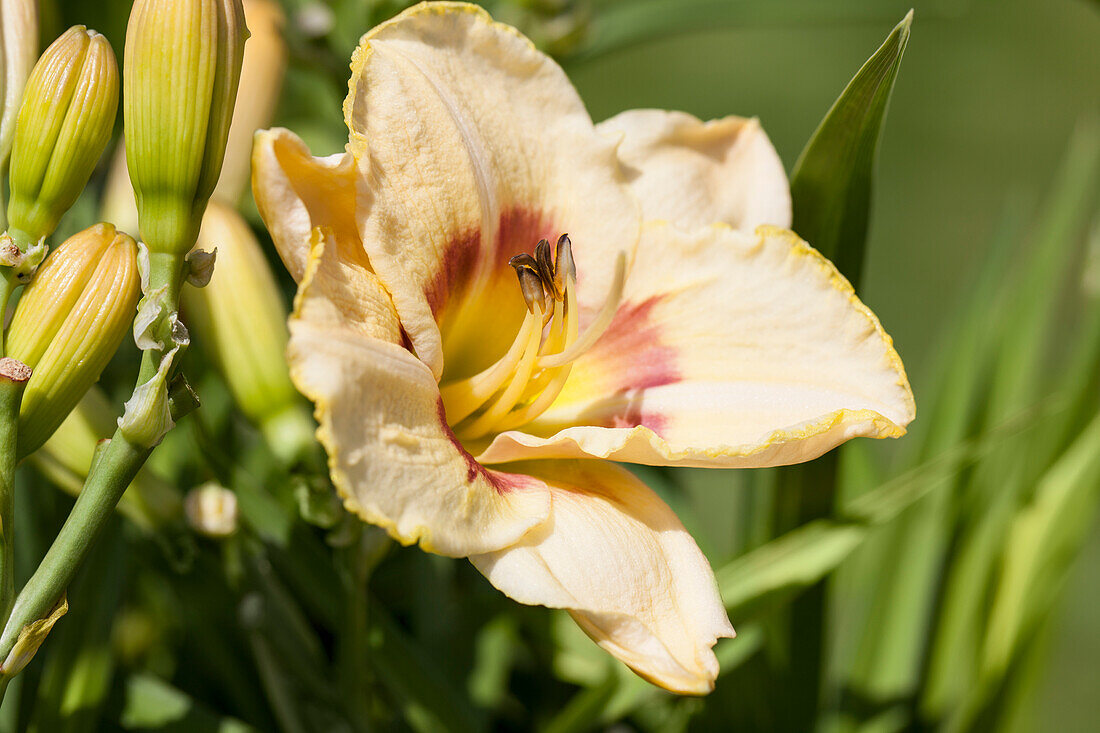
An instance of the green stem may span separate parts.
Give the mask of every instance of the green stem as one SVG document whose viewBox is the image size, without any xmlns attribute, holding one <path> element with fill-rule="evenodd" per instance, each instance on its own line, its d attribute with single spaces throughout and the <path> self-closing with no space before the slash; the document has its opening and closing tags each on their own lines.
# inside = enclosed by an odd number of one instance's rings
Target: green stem
<svg viewBox="0 0 1100 733">
<path fill-rule="evenodd" d="M 0 379 L 0 620 L 7 621 L 15 598 L 14 575 L 14 500 L 19 408 L 27 379 L 11 378 L 5 373 Z"/>
<path fill-rule="evenodd" d="M 6 659 L 25 627 L 37 620 L 46 617 L 65 591 L 127 488 L 152 451 L 152 446 L 137 445 L 126 439 L 121 430 L 116 430 L 112 439 L 97 451 L 87 479 L 68 518 L 41 563 L 16 599 L 10 616 L 0 636 L 0 660 Z M 166 286 L 170 305 L 177 307 L 183 271 L 182 257 L 154 253 L 150 257 L 150 292 Z M 137 385 L 142 385 L 155 375 L 161 359 L 160 350 L 150 350 L 143 353 Z M 193 409 L 193 403 L 183 410 Z"/>
<path fill-rule="evenodd" d="M 151 448 L 136 446 L 126 440 L 119 430 L 94 462 L 93 469 L 68 518 L 39 566 L 18 596 L 0 639 L 0 659 L 5 659 L 15 644 L 22 629 L 37 620 L 46 617 L 70 584 L 102 528 L 111 516 L 121 496 L 151 452 Z"/>
</svg>

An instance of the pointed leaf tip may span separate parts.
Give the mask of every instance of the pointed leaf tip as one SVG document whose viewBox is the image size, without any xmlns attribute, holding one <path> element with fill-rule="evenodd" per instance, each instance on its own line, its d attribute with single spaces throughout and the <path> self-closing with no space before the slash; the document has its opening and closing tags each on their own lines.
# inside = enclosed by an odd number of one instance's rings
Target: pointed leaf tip
<svg viewBox="0 0 1100 733">
<path fill-rule="evenodd" d="M 842 273 L 858 286 L 867 236 L 873 176 L 880 135 L 888 104 L 907 43 L 913 14 L 912 9 L 891 32 L 881 46 L 864 64 L 827 113 L 796 162 L 791 181 L 795 230 L 835 263 Z"/>
</svg>

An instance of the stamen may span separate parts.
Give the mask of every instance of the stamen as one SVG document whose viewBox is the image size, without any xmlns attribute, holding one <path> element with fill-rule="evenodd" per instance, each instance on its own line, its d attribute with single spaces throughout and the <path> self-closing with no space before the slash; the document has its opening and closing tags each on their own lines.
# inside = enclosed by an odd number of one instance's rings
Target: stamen
<svg viewBox="0 0 1100 733">
<path fill-rule="evenodd" d="M 506 354 L 493 365 L 472 377 L 440 387 L 449 422 L 462 439 L 477 439 L 491 432 L 516 428 L 535 419 L 552 405 L 562 391 L 571 372 L 573 361 L 593 346 L 609 327 L 622 297 L 625 278 L 625 252 L 617 257 L 614 277 L 605 302 L 583 335 L 579 335 L 576 271 L 568 235 L 562 235 L 558 240 L 552 262 L 549 242 L 544 239 L 537 244 L 534 255 L 520 254 L 511 259 L 528 312 L 513 343 Z M 458 425 L 469 419 L 467 426 Z"/>
<path fill-rule="evenodd" d="M 491 431 L 496 423 L 513 409 L 521 397 L 530 380 L 534 370 L 541 340 L 541 333 L 537 331 L 531 335 L 523 355 L 508 385 L 500 396 L 488 409 L 468 426 L 460 430 L 461 437 L 471 439 L 481 437 Z M 540 303 L 534 315 L 540 320 L 542 319 L 542 309 Z"/>
<path fill-rule="evenodd" d="M 540 276 L 543 282 L 544 287 L 553 297 L 555 301 L 560 301 L 563 294 L 556 281 L 554 265 L 551 258 L 551 251 L 549 241 L 543 238 L 538 243 L 535 249 L 535 259 L 537 263 Z"/>
<path fill-rule="evenodd" d="M 532 337 L 541 331 L 541 325 L 533 313 L 528 313 L 525 318 L 513 343 L 506 354 L 494 364 L 477 374 L 461 381 L 441 386 L 440 390 L 448 420 L 452 424 L 456 424 L 476 411 L 495 393 L 514 372 Z"/>
<path fill-rule="evenodd" d="M 537 261 L 530 255 L 525 253 L 511 257 L 509 264 L 515 269 L 520 285 L 521 291 L 528 309 L 532 314 L 537 306 L 541 310 L 545 310 L 544 305 L 546 298 L 544 286 L 539 273 Z"/>
<path fill-rule="evenodd" d="M 531 402 L 507 415 L 495 428 L 502 431 L 517 428 L 533 420 L 549 408 L 561 392 L 571 372 L 572 362 L 568 362 L 564 366 L 544 369 L 537 380 L 533 393 L 535 397 Z M 576 315 L 577 309 L 574 281 L 570 279 L 570 286 L 566 292 L 566 318 L 562 328 L 566 348 L 577 341 L 579 327 Z"/>
<path fill-rule="evenodd" d="M 612 321 L 621 299 L 625 280 L 625 253 L 620 252 L 616 261 L 616 270 L 612 285 L 604 303 L 596 317 L 582 336 L 559 354 L 544 356 L 539 359 L 537 367 L 541 369 L 557 367 L 568 363 L 574 360 L 594 345 L 603 334 Z"/>
<path fill-rule="evenodd" d="M 567 234 L 562 234 L 558 239 L 555 250 L 554 286 L 557 293 L 564 294 L 566 280 L 570 278 L 575 281 L 576 277 L 576 269 L 571 250 L 571 241 Z"/>
</svg>

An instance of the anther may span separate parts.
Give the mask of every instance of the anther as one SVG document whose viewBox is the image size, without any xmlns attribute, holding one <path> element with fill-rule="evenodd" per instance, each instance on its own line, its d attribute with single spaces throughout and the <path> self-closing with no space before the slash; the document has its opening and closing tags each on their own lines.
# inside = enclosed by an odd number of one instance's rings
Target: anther
<svg viewBox="0 0 1100 733">
<path fill-rule="evenodd" d="M 520 288 L 529 312 L 534 313 L 537 308 L 541 310 L 545 308 L 546 295 L 541 278 L 538 271 L 538 264 L 532 256 L 524 253 L 513 257 L 509 260 L 509 264 L 515 269 L 519 280 Z"/>
<path fill-rule="evenodd" d="M 555 279 L 555 271 L 552 259 L 551 247 L 547 239 L 541 239 L 538 243 L 535 249 L 535 257 L 538 267 L 540 277 L 542 278 L 544 287 L 554 300 L 561 300 L 563 295 L 562 291 L 558 288 Z"/>
<path fill-rule="evenodd" d="M 567 234 L 562 234 L 558 239 L 555 249 L 554 285 L 556 292 L 564 294 L 567 280 L 576 280 L 576 269 L 571 250 L 571 241 Z"/>
</svg>

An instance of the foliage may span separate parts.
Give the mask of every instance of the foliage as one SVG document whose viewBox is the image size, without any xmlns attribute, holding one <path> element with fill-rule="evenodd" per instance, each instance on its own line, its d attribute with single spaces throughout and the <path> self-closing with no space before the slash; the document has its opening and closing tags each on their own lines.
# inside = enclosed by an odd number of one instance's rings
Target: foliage
<svg viewBox="0 0 1100 733">
<path fill-rule="evenodd" d="M 394 546 L 382 532 L 353 520 L 334 500 L 319 451 L 286 461 L 235 408 L 218 370 L 196 351 L 185 364 L 204 402 L 155 452 L 150 465 L 160 478 L 182 488 L 214 481 L 235 491 L 242 515 L 238 533 L 215 541 L 175 524 L 154 532 L 116 515 L 68 595 L 70 611 L 24 674 L 11 685 L 0 713 L 0 731 L 156 730 L 160 731 L 593 730 L 624 722 L 628 730 L 653 731 L 796 728 L 796 720 L 834 731 L 896 730 L 917 725 L 946 730 L 1007 729 L 1015 723 L 1071 562 L 1085 541 L 1100 498 L 1100 294 L 1096 279 L 1100 252 L 1082 246 L 1096 208 L 1100 158 L 1100 125 L 1085 119 L 1068 145 L 1063 167 L 1034 216 L 1009 206 L 977 279 L 940 336 L 933 388 L 917 396 L 922 414 L 902 449 L 888 461 L 861 442 L 800 472 L 769 470 L 729 473 L 637 468 L 699 535 L 710 556 L 739 638 L 718 645 L 723 677 L 707 700 L 675 698 L 643 682 L 591 644 L 563 613 L 513 605 L 466 564 Z M 908 16 L 852 80 L 813 135 L 791 176 L 798 230 L 830 255 L 855 283 L 862 268 L 877 145 L 909 33 Z M 497 0 L 491 9 L 575 67 L 602 53 L 708 22 L 770 22 L 802 12 L 761 3 L 685 3 L 669 25 L 669 2 Z M 361 31 L 410 4 L 394 0 L 334 0 L 319 24 L 293 23 L 288 30 L 292 59 L 278 119 L 320 150 L 339 150 L 346 134 L 338 125 L 348 55 Z M 17 580 L 24 582 L 68 513 L 72 502 L 32 469 L 24 469 L 17 501 Z M 114 0 L 92 9 L 68 0 L 52 7 L 57 23 L 86 22 L 120 39 L 128 3 Z M 94 190 L 61 227 L 72 232 L 94 222 Z M 113 395 L 130 380 L 123 353 L 102 381 Z M 798 606 L 819 593 L 813 634 L 798 626 Z M 807 640 L 817 645 L 815 670 L 793 669 Z M 316 3 L 286 0 L 289 13 L 318 12 Z M 798 504 L 819 488 L 827 500 Z"/>
</svg>

